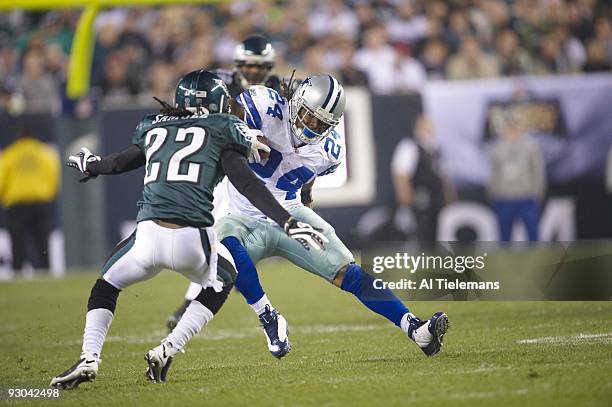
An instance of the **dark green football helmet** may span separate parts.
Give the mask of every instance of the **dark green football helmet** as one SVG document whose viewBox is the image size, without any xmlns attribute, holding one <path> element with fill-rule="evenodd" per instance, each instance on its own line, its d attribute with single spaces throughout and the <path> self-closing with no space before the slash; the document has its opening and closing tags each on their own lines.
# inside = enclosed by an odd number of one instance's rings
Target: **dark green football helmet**
<svg viewBox="0 0 612 407">
<path fill-rule="evenodd" d="M 197 70 L 187 74 L 180 79 L 177 85 L 175 93 L 175 107 L 185 109 L 197 113 L 203 112 L 214 113 L 230 113 L 230 95 L 226 85 L 217 75 L 205 70 Z"/>
<path fill-rule="evenodd" d="M 245 89 L 253 85 L 263 85 L 270 75 L 275 63 L 275 51 L 271 43 L 264 37 L 260 35 L 253 35 L 248 37 L 241 43 L 236 46 L 233 59 L 242 87 Z"/>
</svg>

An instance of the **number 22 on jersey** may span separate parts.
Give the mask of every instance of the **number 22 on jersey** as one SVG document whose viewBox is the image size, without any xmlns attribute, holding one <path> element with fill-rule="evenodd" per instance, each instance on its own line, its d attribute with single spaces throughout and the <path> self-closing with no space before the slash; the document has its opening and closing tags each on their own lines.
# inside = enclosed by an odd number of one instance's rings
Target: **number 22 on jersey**
<svg viewBox="0 0 612 407">
<path fill-rule="evenodd" d="M 161 179 L 171 182 L 182 182 L 199 183 L 201 164 L 188 161 L 187 159 L 200 151 L 205 144 L 206 138 L 206 130 L 200 127 L 179 128 L 174 138 L 174 143 L 185 143 L 189 135 L 191 135 L 191 141 L 183 147 L 173 152 L 168 160 L 156 160 L 159 151 L 166 142 L 168 138 L 168 129 L 161 127 L 149 130 L 145 136 L 146 154 L 146 173 L 144 179 L 144 185 L 153 182 L 157 182 Z M 187 162 L 187 171 L 180 172 L 182 162 Z"/>
</svg>

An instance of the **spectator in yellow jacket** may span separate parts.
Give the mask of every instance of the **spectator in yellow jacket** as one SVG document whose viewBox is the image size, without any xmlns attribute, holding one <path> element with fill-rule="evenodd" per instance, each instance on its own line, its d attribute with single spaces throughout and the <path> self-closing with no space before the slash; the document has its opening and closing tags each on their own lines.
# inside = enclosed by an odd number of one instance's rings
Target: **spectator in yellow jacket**
<svg viewBox="0 0 612 407">
<path fill-rule="evenodd" d="M 27 236 L 31 235 L 36 246 L 33 252 L 37 257 L 29 259 L 34 266 L 49 269 L 48 248 L 48 241 L 52 225 L 53 215 L 53 203 L 58 193 L 60 181 L 60 158 L 55 150 L 35 137 L 29 129 L 23 128 L 15 141 L 6 148 L 0 155 L 0 203 L 6 211 L 7 217 L 7 227 L 12 241 L 12 264 L 14 270 L 21 270 L 27 254 L 26 245 Z"/>
</svg>

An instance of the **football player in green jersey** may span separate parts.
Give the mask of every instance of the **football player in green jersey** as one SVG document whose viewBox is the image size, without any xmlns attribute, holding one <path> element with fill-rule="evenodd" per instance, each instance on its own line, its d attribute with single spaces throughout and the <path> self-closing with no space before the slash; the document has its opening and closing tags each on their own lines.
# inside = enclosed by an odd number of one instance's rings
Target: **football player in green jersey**
<svg viewBox="0 0 612 407">
<path fill-rule="evenodd" d="M 160 101 L 164 108 L 161 114 L 146 116 L 137 127 L 130 147 L 122 152 L 112 154 L 102 159 L 85 148 L 78 155 L 70 157 L 68 164 L 85 175 L 82 181 L 100 174 L 117 174 L 146 165 L 142 200 L 138 202 L 137 228 L 132 235 L 117 245 L 103 267 L 101 276 L 93 286 L 88 304 L 81 356 L 75 365 L 52 379 L 51 386 L 64 389 L 76 388 L 81 382 L 94 380 L 97 375 L 102 347 L 113 318 L 117 299 L 121 290 L 137 282 L 151 278 L 164 269 L 171 269 L 202 285 L 202 289 L 171 333 L 145 356 L 148 365 L 147 376 L 152 382 L 164 381 L 173 358 L 197 332 L 213 318 L 227 298 L 236 277 L 236 269 L 231 255 L 225 247 L 217 241 L 213 226 L 212 206 L 214 186 L 226 175 L 235 187 L 267 216 L 283 227 L 287 234 L 313 250 L 319 250 L 327 240 L 317 229 L 290 216 L 252 172 L 247 161 L 253 149 L 266 149 L 257 140 L 257 135 L 235 116 L 230 115 L 230 96 L 226 86 L 219 77 L 205 70 L 198 70 L 185 75 L 177 84 L 174 107 Z"/>
<path fill-rule="evenodd" d="M 226 82 L 226 84 L 232 98 L 236 98 L 245 90 L 254 85 L 263 85 L 281 92 L 281 86 L 282 82 L 278 75 L 271 73 L 275 65 L 276 53 L 272 44 L 266 37 L 256 34 L 247 37 L 235 47 L 233 58 L 234 68 L 230 70 L 224 69 L 218 69 L 213 72 Z"/>
</svg>

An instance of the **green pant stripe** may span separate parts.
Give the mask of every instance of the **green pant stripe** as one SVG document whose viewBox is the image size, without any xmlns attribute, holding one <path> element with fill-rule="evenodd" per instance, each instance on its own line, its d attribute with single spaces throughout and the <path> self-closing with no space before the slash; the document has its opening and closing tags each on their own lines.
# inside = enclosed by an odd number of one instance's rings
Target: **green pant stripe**
<svg viewBox="0 0 612 407">
<path fill-rule="evenodd" d="M 226 287 L 232 284 L 233 282 L 229 273 L 222 269 L 223 268 L 218 267 L 217 270 L 217 275 L 219 279 L 223 282 L 223 286 Z"/>
<path fill-rule="evenodd" d="M 234 284 L 237 274 L 236 270 L 228 260 L 221 256 L 218 256 L 217 271 L 218 278 L 222 280 L 224 287 L 227 287 Z"/>
<path fill-rule="evenodd" d="M 210 263 L 211 247 L 210 243 L 206 229 L 200 227 L 199 232 L 202 246 L 206 257 L 207 263 Z"/>
<path fill-rule="evenodd" d="M 103 275 L 124 255 L 131 249 L 134 244 L 135 240 L 135 236 L 136 232 L 134 231 L 130 236 L 118 244 L 113 251 L 103 266 L 101 274 Z"/>
</svg>

